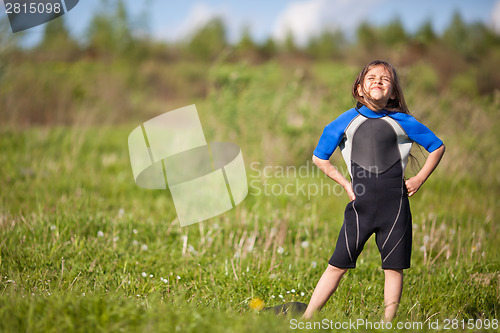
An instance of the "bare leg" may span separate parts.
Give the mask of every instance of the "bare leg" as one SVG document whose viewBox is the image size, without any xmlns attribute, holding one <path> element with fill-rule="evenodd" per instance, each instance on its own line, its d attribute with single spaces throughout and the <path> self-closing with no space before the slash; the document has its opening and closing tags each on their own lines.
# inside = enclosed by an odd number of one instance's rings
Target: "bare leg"
<svg viewBox="0 0 500 333">
<path fill-rule="evenodd" d="M 384 298 L 385 304 L 385 308 L 384 321 L 388 322 L 392 321 L 396 314 L 397 310 L 401 297 L 403 285 L 403 270 L 398 270 L 384 269 L 385 277 Z"/>
<path fill-rule="evenodd" d="M 307 319 L 311 318 L 314 312 L 322 308 L 337 288 L 342 277 L 346 273 L 348 269 L 337 268 L 337 267 L 330 265 L 328 266 L 317 284 L 310 301 L 304 314 L 302 318 Z"/>
</svg>

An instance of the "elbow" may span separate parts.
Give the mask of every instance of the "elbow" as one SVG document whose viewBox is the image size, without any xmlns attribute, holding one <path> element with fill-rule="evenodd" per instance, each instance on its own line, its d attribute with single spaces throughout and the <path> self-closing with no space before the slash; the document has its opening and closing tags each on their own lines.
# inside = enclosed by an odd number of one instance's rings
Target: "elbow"
<svg viewBox="0 0 500 333">
<path fill-rule="evenodd" d="M 326 161 L 322 159 L 314 155 L 313 154 L 312 159 L 313 163 L 317 166 L 319 167 L 321 164 L 325 162 Z"/>
<path fill-rule="evenodd" d="M 316 165 L 318 165 L 319 159 L 317 156 L 313 155 L 312 158 L 313 163 Z"/>
</svg>

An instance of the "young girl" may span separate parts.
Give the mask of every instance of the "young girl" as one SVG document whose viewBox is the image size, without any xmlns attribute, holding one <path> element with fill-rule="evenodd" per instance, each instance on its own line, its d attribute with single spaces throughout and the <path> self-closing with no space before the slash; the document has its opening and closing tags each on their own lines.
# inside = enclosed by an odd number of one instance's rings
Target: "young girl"
<svg viewBox="0 0 500 333">
<path fill-rule="evenodd" d="M 303 318 L 309 319 L 317 309 L 322 308 L 336 289 L 342 277 L 349 268 L 355 268 L 357 259 L 369 237 L 374 233 L 380 254 L 385 277 L 384 297 L 385 305 L 384 321 L 390 321 L 394 318 L 401 297 L 403 282 L 403 270 L 410 267 L 412 236 L 412 223 L 408 197 L 415 194 L 437 166 L 445 150 L 443 142 L 425 126 L 409 114 L 396 72 L 392 65 L 384 61 L 377 60 L 368 64 L 360 73 L 353 84 L 352 93 L 357 102 L 356 107 L 345 112 L 326 127 L 314 152 L 313 161 L 325 174 L 343 186 L 350 200 L 345 210 L 344 219 L 334 252 L 325 271 L 316 286 Z M 419 144 L 430 153 L 424 165 L 417 175 L 404 181 L 404 172 L 413 141 Z M 328 160 L 338 145 L 340 147 L 351 177 L 350 183 Z"/>
</svg>

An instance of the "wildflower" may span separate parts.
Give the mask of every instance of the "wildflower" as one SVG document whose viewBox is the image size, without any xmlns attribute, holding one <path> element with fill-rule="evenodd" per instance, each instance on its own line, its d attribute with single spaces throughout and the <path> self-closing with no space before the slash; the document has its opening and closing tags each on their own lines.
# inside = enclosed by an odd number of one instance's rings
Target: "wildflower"
<svg viewBox="0 0 500 333">
<path fill-rule="evenodd" d="M 301 242 L 301 247 L 303 248 L 307 248 L 309 247 L 309 243 L 308 241 L 305 241 Z"/>
<path fill-rule="evenodd" d="M 305 294 L 306 293 L 302 292 L 301 291 L 300 296 L 304 297 L 302 296 L 305 296 Z"/>
<path fill-rule="evenodd" d="M 260 311 L 261 310 L 264 308 L 264 303 L 262 299 L 258 298 L 253 298 L 249 303 L 249 307 L 254 310 Z"/>
<path fill-rule="evenodd" d="M 286 291 L 287 294 L 290 294 L 290 291 Z"/>
<path fill-rule="evenodd" d="M 313 269 L 317 267 L 317 264 L 314 260 L 313 262 L 312 260 L 311 265 Z"/>
<path fill-rule="evenodd" d="M 296 292 L 295 289 L 291 289 L 291 292 L 294 293 Z"/>
<path fill-rule="evenodd" d="M 198 255 L 198 251 L 196 251 L 194 247 L 192 245 L 188 245 L 188 252 L 192 253 L 194 255 Z"/>
<path fill-rule="evenodd" d="M 149 277 L 152 278 L 153 278 L 153 274 L 150 274 Z"/>
<path fill-rule="evenodd" d="M 56 231 L 56 226 L 55 225 L 51 225 L 50 228 L 50 230 L 54 231 L 55 229 Z"/>
<path fill-rule="evenodd" d="M 100 229 L 97 233 L 97 237 L 103 237 L 104 235 L 103 231 L 100 231 Z"/>
<path fill-rule="evenodd" d="M 181 277 L 177 275 L 176 279 L 177 277 L 177 280 L 179 280 L 181 279 Z"/>
<path fill-rule="evenodd" d="M 137 229 L 133 229 L 132 231 L 135 235 L 136 234 L 138 233 Z"/>
<path fill-rule="evenodd" d="M 147 273 L 146 272 L 142 272 L 142 276 L 145 277 L 147 277 Z"/>
<path fill-rule="evenodd" d="M 283 254 L 284 252 L 284 248 L 282 247 L 278 247 L 277 251 L 279 254 Z"/>
<path fill-rule="evenodd" d="M 278 295 L 278 297 L 283 299 L 283 297 L 280 293 L 280 295 Z"/>
<path fill-rule="evenodd" d="M 136 246 L 140 243 L 136 240 L 133 240 L 132 244 L 135 246 Z"/>
<path fill-rule="evenodd" d="M 141 247 L 142 252 L 143 251 L 147 251 L 148 250 L 148 246 L 145 244 L 144 243 Z"/>
<path fill-rule="evenodd" d="M 113 242 L 117 242 L 119 239 L 119 237 L 117 236 L 113 238 Z"/>
<path fill-rule="evenodd" d="M 271 295 L 271 298 L 274 299 L 276 297 L 273 295 Z"/>
<path fill-rule="evenodd" d="M 423 238 L 424 245 L 425 244 L 427 244 L 430 238 L 428 235 L 425 235 Z"/>
</svg>

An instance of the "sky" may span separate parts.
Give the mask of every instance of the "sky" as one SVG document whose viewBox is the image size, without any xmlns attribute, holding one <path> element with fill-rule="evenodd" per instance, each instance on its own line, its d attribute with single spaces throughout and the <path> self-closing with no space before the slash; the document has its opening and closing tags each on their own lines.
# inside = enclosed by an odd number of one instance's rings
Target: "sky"
<svg viewBox="0 0 500 333">
<path fill-rule="evenodd" d="M 441 33 L 450 22 L 454 12 L 458 11 L 466 22 L 483 22 L 491 26 L 500 34 L 500 0 L 355 0 L 260 0 L 244 1 L 212 0 L 186 0 L 182 1 L 158 0 L 125 0 L 130 17 L 139 28 L 146 29 L 155 39 L 169 41 L 181 41 L 189 38 L 190 34 L 214 17 L 221 17 L 226 24 L 228 39 L 232 42 L 238 41 L 243 28 L 247 27 L 255 40 L 260 42 L 270 37 L 282 41 L 290 30 L 295 37 L 296 42 L 301 45 L 305 44 L 308 38 L 317 34 L 327 28 L 340 29 L 349 37 L 353 35 L 356 27 L 364 21 L 378 25 L 387 23 L 396 17 L 400 19 L 407 31 L 414 32 L 427 20 L 431 21 L 436 32 Z M 80 0 L 79 4 L 64 16 L 66 24 L 74 36 L 81 41 L 85 41 L 85 32 L 93 15 L 103 10 L 104 0 Z M 26 31 L 23 43 L 27 45 L 34 45 L 40 40 L 44 30 L 43 25 Z M 5 15 L 4 9 L 0 7 L 1 15 Z"/>
</svg>

